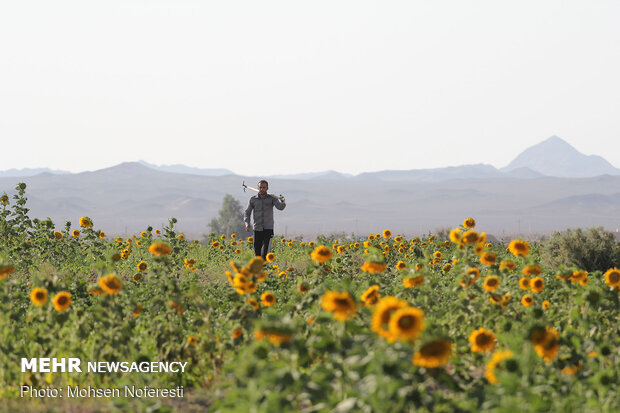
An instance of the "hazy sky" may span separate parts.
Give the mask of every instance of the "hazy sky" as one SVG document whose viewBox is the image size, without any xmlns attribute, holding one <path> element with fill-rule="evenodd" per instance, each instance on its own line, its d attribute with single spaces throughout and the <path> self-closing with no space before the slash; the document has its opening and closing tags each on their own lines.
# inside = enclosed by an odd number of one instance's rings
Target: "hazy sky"
<svg viewBox="0 0 620 413">
<path fill-rule="evenodd" d="M 525 148 L 556 134 L 585 154 L 599 154 L 620 168 L 620 2 L 616 0 L 500 1 L 298 1 L 113 0 L 103 1 L 3 1 L 0 6 L 0 168 L 48 167 L 72 171 L 93 170 L 140 159 L 157 164 L 182 164 L 205 168 L 228 168 L 240 174 L 257 175 L 333 170 L 351 173 L 389 169 L 414 169 L 476 163 L 504 166 Z"/>
</svg>

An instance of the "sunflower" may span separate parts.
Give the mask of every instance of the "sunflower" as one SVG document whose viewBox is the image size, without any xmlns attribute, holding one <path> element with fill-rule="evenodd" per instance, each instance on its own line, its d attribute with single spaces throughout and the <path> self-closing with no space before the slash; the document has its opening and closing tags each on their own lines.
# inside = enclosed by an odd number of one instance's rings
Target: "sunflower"
<svg viewBox="0 0 620 413">
<path fill-rule="evenodd" d="M 0 202 L 3 204 L 8 204 L 9 200 L 9 197 L 6 195 L 2 195 L 0 198 Z"/>
<path fill-rule="evenodd" d="M 541 304 L 543 310 L 548 310 L 550 307 L 550 302 L 546 300 L 542 302 L 542 306 Z"/>
<path fill-rule="evenodd" d="M 255 311 L 259 309 L 260 307 L 259 303 L 254 299 L 252 298 L 250 298 L 246 301 Z"/>
<path fill-rule="evenodd" d="M 276 298 L 274 294 L 270 292 L 266 292 L 261 295 L 261 301 L 263 305 L 267 307 L 271 306 L 276 303 Z"/>
<path fill-rule="evenodd" d="M 379 273 L 383 272 L 386 268 L 386 265 L 382 263 L 370 262 L 366 261 L 362 266 L 361 269 L 362 271 L 367 272 L 372 274 Z"/>
<path fill-rule="evenodd" d="M 575 374 L 580 368 L 580 363 L 578 362 L 574 363 L 574 364 L 566 366 L 565 367 L 561 369 L 561 373 L 571 376 Z"/>
<path fill-rule="evenodd" d="M 171 301 L 168 301 L 168 306 L 172 307 L 176 312 L 179 315 L 181 315 L 185 310 L 182 305 L 177 302 L 173 300 L 169 300 Z"/>
<path fill-rule="evenodd" d="M 407 266 L 403 261 L 398 261 L 398 262 L 395 267 L 396 269 L 400 271 L 401 271 L 408 267 Z"/>
<path fill-rule="evenodd" d="M 500 305 L 505 308 L 511 300 L 511 297 L 509 293 L 505 293 L 503 297 Z"/>
<path fill-rule="evenodd" d="M 263 259 L 260 255 L 256 257 L 252 258 L 245 268 L 249 273 L 254 274 L 258 274 L 262 272 L 264 268 L 265 264 Z"/>
<path fill-rule="evenodd" d="M 469 340 L 471 344 L 471 352 L 485 352 L 494 349 L 496 344 L 496 335 L 492 332 L 484 329 L 483 327 L 473 331 L 469 337 Z"/>
<path fill-rule="evenodd" d="M 385 239 L 389 239 L 391 236 L 392 235 L 390 230 L 386 229 L 387 230 L 383 230 L 382 234 Z"/>
<path fill-rule="evenodd" d="M 419 351 L 414 354 L 412 361 L 413 364 L 420 367 L 431 368 L 435 368 L 440 367 L 446 364 L 452 355 L 452 343 L 448 340 L 437 339 L 426 343 L 421 347 Z"/>
<path fill-rule="evenodd" d="M 48 293 L 47 289 L 42 288 L 38 287 L 35 287 L 32 291 L 30 295 L 30 299 L 33 304 L 37 306 L 44 306 L 48 299 Z"/>
<path fill-rule="evenodd" d="M 424 268 L 424 264 L 416 264 L 415 269 L 417 271 L 418 271 Z"/>
<path fill-rule="evenodd" d="M 52 303 L 56 311 L 61 312 L 67 309 L 71 305 L 72 299 L 71 294 L 66 291 L 61 291 L 53 297 Z"/>
<path fill-rule="evenodd" d="M 241 337 L 243 334 L 243 329 L 239 327 L 234 330 L 233 331 L 231 335 L 233 339 L 237 339 Z"/>
<path fill-rule="evenodd" d="M 378 292 L 379 288 L 379 286 L 378 285 L 373 285 L 367 289 L 361 296 L 361 300 L 365 306 L 372 306 L 376 304 L 380 297 L 380 293 Z"/>
<path fill-rule="evenodd" d="M 247 237 L 247 242 L 249 243 L 253 243 L 254 240 L 252 236 L 248 236 L 250 237 Z"/>
<path fill-rule="evenodd" d="M 332 312 L 334 317 L 335 318 L 341 321 L 345 321 L 347 318 L 351 318 L 355 315 L 356 309 L 355 303 L 348 292 L 336 292 L 327 290 L 323 296 L 321 301 L 321 305 L 324 310 L 328 312 Z"/>
<path fill-rule="evenodd" d="M 390 318 L 388 325 L 389 331 L 392 339 L 397 339 L 405 341 L 411 341 L 417 339 L 421 331 L 425 329 L 424 314 L 423 310 L 415 307 L 405 307 L 395 311 Z"/>
<path fill-rule="evenodd" d="M 57 240 L 61 240 L 63 238 L 63 234 L 59 231 L 55 230 L 53 234 L 55 239 Z"/>
<path fill-rule="evenodd" d="M 484 252 L 480 257 L 480 261 L 482 264 L 489 265 L 489 266 L 495 264 L 496 260 L 496 254 L 489 252 Z"/>
<path fill-rule="evenodd" d="M 280 332 L 276 330 L 264 329 L 255 330 L 254 337 L 257 340 L 267 339 L 271 343 L 279 347 L 282 343 L 289 343 L 291 340 L 291 335 L 286 333 Z"/>
<path fill-rule="evenodd" d="M 271 263 L 272 262 L 275 260 L 275 255 L 271 252 L 266 255 L 266 261 Z"/>
<path fill-rule="evenodd" d="M 524 290 L 528 290 L 530 287 L 530 279 L 526 277 L 522 277 L 519 281 L 519 287 Z"/>
<path fill-rule="evenodd" d="M 119 279 L 113 274 L 106 275 L 108 276 L 100 278 L 98 284 L 100 288 L 108 294 L 113 295 L 118 293 L 122 289 L 122 285 Z"/>
<path fill-rule="evenodd" d="M 250 279 L 244 274 L 240 273 L 236 273 L 234 277 L 233 278 L 232 284 L 234 288 L 236 288 L 237 293 L 242 294 L 244 294 L 249 291 L 247 291 L 250 284 Z"/>
<path fill-rule="evenodd" d="M 298 284 L 298 292 L 303 293 L 304 293 L 308 292 L 310 288 L 308 284 L 304 282 L 302 282 Z"/>
<path fill-rule="evenodd" d="M 395 242 L 398 243 L 402 242 L 403 241 L 403 237 L 399 235 L 400 236 L 396 236 L 394 239 Z"/>
<path fill-rule="evenodd" d="M 572 273 L 569 278 L 571 282 L 576 283 L 581 283 L 588 278 L 588 274 L 587 271 L 581 271 L 577 270 Z"/>
<path fill-rule="evenodd" d="M 529 247 L 528 243 L 521 240 L 514 240 L 509 243 L 508 249 L 515 257 L 518 256 L 526 257 L 528 256 L 530 247 Z"/>
<path fill-rule="evenodd" d="M 499 280 L 497 276 L 489 276 L 484 279 L 483 289 L 486 291 L 492 292 L 496 290 L 499 286 Z"/>
<path fill-rule="evenodd" d="M 620 270 L 617 270 L 619 269 L 615 267 L 606 271 L 604 275 L 605 275 L 605 281 L 608 286 L 614 288 L 620 287 Z"/>
<path fill-rule="evenodd" d="M 146 270 L 148 266 L 146 262 L 144 261 L 142 261 L 137 264 L 137 270 L 141 272 L 147 271 Z"/>
<path fill-rule="evenodd" d="M 389 329 L 387 328 L 389 324 L 391 316 L 394 312 L 402 308 L 408 307 L 408 303 L 405 301 L 391 296 L 380 299 L 373 312 L 371 320 L 371 329 L 380 336 L 389 340 L 391 339 L 391 335 Z"/>
<path fill-rule="evenodd" d="M 442 258 L 442 254 L 441 251 L 435 251 L 433 254 L 433 258 L 437 259 L 441 259 Z"/>
<path fill-rule="evenodd" d="M 79 226 L 85 228 L 91 228 L 92 226 L 92 222 L 89 218 L 85 217 L 81 217 L 79 220 Z"/>
<path fill-rule="evenodd" d="M 416 277 L 408 278 L 403 279 L 403 283 L 405 288 L 411 288 L 419 286 L 424 282 L 424 277 L 425 276 L 421 275 Z"/>
<path fill-rule="evenodd" d="M 120 259 L 121 258 L 122 260 L 126 260 L 129 256 L 131 252 L 129 248 L 126 248 L 121 251 Z"/>
<path fill-rule="evenodd" d="M 485 376 L 490 384 L 497 384 L 498 380 L 495 374 L 495 371 L 498 367 L 501 362 L 505 360 L 513 357 L 513 352 L 509 350 L 499 351 L 494 353 L 491 359 L 486 366 Z"/>
<path fill-rule="evenodd" d="M 467 270 L 467 276 L 473 281 L 475 281 L 479 279 L 481 275 L 480 271 L 476 268 L 472 267 Z"/>
<path fill-rule="evenodd" d="M 514 262 L 514 261 L 507 260 L 505 261 L 501 261 L 500 263 L 499 270 L 501 271 L 505 269 L 508 271 L 512 271 L 514 270 L 516 266 Z"/>
<path fill-rule="evenodd" d="M 532 297 L 529 295 L 524 295 L 522 298 L 521 302 L 523 306 L 528 307 L 530 307 L 533 303 L 534 302 Z"/>
<path fill-rule="evenodd" d="M 102 231 L 99 232 L 99 237 L 100 239 L 104 239 L 106 236 L 106 234 Z"/>
<path fill-rule="evenodd" d="M 463 221 L 463 227 L 467 229 L 470 229 L 475 227 L 476 225 L 476 223 L 474 219 L 472 218 L 468 218 Z"/>
<path fill-rule="evenodd" d="M 541 268 L 537 265 L 530 265 L 523 268 L 522 273 L 527 276 L 537 276 L 541 274 L 542 272 Z"/>
<path fill-rule="evenodd" d="M 477 231 L 471 230 L 467 231 L 463 235 L 462 239 L 465 244 L 472 245 L 476 244 L 479 241 L 480 237 Z"/>
<path fill-rule="evenodd" d="M 6 265 L 4 266 L 0 266 L 0 279 L 2 279 L 6 277 L 15 271 L 15 267 L 10 265 Z"/>
<path fill-rule="evenodd" d="M 490 301 L 496 305 L 501 305 L 502 303 L 502 297 L 499 295 L 492 292 L 491 293 L 489 298 L 489 302 Z"/>
<path fill-rule="evenodd" d="M 533 329 L 530 333 L 530 340 L 534 346 L 536 353 L 546 361 L 549 362 L 554 360 L 559 350 L 559 334 L 556 330 L 546 325 L 545 329 L 538 327 Z"/>
<path fill-rule="evenodd" d="M 216 240 L 212 242 L 211 245 L 214 248 L 218 248 L 220 245 L 219 241 Z"/>
<path fill-rule="evenodd" d="M 72 231 L 72 236 L 75 238 L 80 236 L 80 231 L 76 229 Z"/>
<path fill-rule="evenodd" d="M 134 309 L 132 314 L 134 318 L 135 317 L 138 317 L 142 311 L 143 309 L 142 305 L 141 304 L 137 304 Z"/>
<path fill-rule="evenodd" d="M 196 346 L 198 344 L 198 340 L 197 338 L 193 336 L 189 336 L 188 339 L 188 343 L 193 346 Z"/>
<path fill-rule="evenodd" d="M 332 258 L 333 253 L 332 252 L 329 248 L 322 245 L 321 245 L 317 247 L 316 247 L 311 254 L 311 257 L 313 261 L 320 264 L 324 263 L 328 261 Z"/>
<path fill-rule="evenodd" d="M 541 277 L 536 277 L 531 280 L 530 287 L 532 292 L 537 293 L 541 292 L 544 288 L 544 281 Z"/>
<path fill-rule="evenodd" d="M 452 229 L 449 234 L 449 237 L 452 242 L 456 244 L 460 244 L 462 241 L 462 234 L 463 234 L 461 229 L 455 228 L 457 229 Z"/>
<path fill-rule="evenodd" d="M 447 273 L 452 269 L 452 265 L 451 264 L 447 264 L 442 267 L 442 271 L 443 273 Z"/>
<path fill-rule="evenodd" d="M 150 253 L 157 256 L 163 256 L 167 255 L 171 253 L 171 248 L 167 244 L 161 243 L 153 243 L 149 248 L 149 253 Z"/>
</svg>

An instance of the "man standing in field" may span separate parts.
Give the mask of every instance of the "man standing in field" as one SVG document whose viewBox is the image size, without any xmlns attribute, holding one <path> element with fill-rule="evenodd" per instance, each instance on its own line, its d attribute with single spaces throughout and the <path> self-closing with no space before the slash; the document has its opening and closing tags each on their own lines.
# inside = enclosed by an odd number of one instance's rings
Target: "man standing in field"
<svg viewBox="0 0 620 413">
<path fill-rule="evenodd" d="M 250 198 L 248 206 L 245 211 L 244 220 L 246 227 L 246 231 L 250 232 L 250 215 L 254 212 L 254 248 L 256 256 L 261 256 L 264 260 L 270 249 L 272 239 L 274 234 L 273 230 L 274 226 L 273 209 L 274 205 L 278 210 L 283 210 L 286 206 L 285 199 L 276 197 L 267 193 L 268 187 L 268 183 L 265 179 L 258 182 L 258 194 Z"/>
</svg>

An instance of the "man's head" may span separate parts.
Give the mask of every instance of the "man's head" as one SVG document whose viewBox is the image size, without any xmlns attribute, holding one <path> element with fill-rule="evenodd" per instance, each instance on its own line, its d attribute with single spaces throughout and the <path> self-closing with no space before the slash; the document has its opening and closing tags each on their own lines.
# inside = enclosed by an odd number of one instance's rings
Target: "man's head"
<svg viewBox="0 0 620 413">
<path fill-rule="evenodd" d="M 266 180 L 262 180 L 258 182 L 259 195 L 262 196 L 266 196 L 267 194 L 268 187 L 268 183 Z"/>
</svg>

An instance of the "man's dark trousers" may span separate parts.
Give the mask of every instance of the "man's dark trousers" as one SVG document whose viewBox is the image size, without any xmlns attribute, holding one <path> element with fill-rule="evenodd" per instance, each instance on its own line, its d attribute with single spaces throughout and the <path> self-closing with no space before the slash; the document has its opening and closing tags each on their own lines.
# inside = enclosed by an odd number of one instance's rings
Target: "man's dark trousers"
<svg viewBox="0 0 620 413">
<path fill-rule="evenodd" d="M 272 239 L 274 235 L 273 229 L 265 229 L 261 231 L 254 231 L 254 248 L 256 256 L 262 256 L 263 259 L 266 259 L 266 256 L 269 252 L 271 244 Z"/>
</svg>

